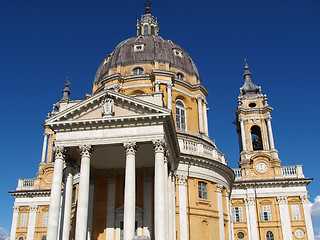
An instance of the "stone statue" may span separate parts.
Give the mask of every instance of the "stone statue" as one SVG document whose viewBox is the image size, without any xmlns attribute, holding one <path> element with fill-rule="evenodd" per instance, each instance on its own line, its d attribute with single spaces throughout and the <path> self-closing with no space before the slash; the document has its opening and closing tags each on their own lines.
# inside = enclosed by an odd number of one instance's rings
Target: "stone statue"
<svg viewBox="0 0 320 240">
<path fill-rule="evenodd" d="M 103 99 L 102 104 L 102 115 L 103 117 L 107 116 L 111 116 L 114 115 L 114 100 L 109 96 L 107 96 Z"/>
</svg>

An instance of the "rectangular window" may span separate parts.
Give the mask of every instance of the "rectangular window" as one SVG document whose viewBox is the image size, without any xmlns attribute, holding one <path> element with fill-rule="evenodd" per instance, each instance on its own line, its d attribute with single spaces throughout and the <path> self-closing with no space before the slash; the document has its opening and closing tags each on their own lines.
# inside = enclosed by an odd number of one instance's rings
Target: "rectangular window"
<svg viewBox="0 0 320 240">
<path fill-rule="evenodd" d="M 21 227 L 26 227 L 27 225 L 28 213 L 21 213 L 20 226 Z"/>
<path fill-rule="evenodd" d="M 299 205 L 291 205 L 292 219 L 293 220 L 301 220 Z"/>
<path fill-rule="evenodd" d="M 198 182 L 198 190 L 199 198 L 206 199 L 207 199 L 207 183 L 203 182 Z"/>
<path fill-rule="evenodd" d="M 47 227 L 48 225 L 48 221 L 49 213 L 48 212 L 44 212 L 43 215 L 43 227 Z"/>
<path fill-rule="evenodd" d="M 72 203 L 75 203 L 76 201 L 76 187 L 74 187 L 72 193 Z"/>
<path fill-rule="evenodd" d="M 236 222 L 243 222 L 243 216 L 242 207 L 233 207 L 232 210 L 233 221 Z"/>
<path fill-rule="evenodd" d="M 260 213 L 261 221 L 272 221 L 271 210 L 271 206 L 269 205 L 263 205 L 262 208 L 262 212 Z"/>
</svg>

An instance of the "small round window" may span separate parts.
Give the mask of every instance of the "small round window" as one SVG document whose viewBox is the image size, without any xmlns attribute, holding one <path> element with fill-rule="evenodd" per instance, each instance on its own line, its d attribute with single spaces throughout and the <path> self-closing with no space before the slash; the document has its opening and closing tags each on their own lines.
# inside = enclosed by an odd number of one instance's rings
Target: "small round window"
<svg viewBox="0 0 320 240">
<path fill-rule="evenodd" d="M 250 103 L 249 106 L 250 107 L 252 108 L 256 106 L 256 103 Z"/>
<path fill-rule="evenodd" d="M 132 72 L 133 74 L 134 75 L 139 75 L 143 74 L 144 70 L 142 68 L 138 67 L 139 68 L 134 68 Z"/>
<path fill-rule="evenodd" d="M 237 235 L 238 239 L 244 239 L 244 235 L 245 236 L 243 232 L 239 232 Z"/>
</svg>

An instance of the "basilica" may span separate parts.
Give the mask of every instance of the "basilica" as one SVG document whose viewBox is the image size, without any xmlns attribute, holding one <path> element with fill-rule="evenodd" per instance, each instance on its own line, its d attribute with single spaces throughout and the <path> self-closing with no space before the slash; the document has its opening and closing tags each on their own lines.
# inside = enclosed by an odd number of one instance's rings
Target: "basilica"
<svg viewBox="0 0 320 240">
<path fill-rule="evenodd" d="M 245 63 L 243 82 L 236 105 L 234 126 L 239 136 L 240 155 L 239 168 L 233 169 L 227 166 L 226 158 L 209 136 L 206 98 L 209 93 L 201 81 L 197 67 L 187 52 L 171 40 L 166 40 L 159 36 L 159 25 L 148 4 L 145 12 L 137 23 L 137 35 L 119 43 L 113 51 L 105 56 L 97 70 L 92 86 L 92 93 L 79 100 L 71 100 L 68 81 L 63 91 L 62 98 L 55 105 L 54 109 L 45 120 L 42 157 L 34 178 L 18 180 L 18 187 L 9 193 L 15 197 L 10 240 L 131 240 L 135 239 L 156 240 L 314 240 L 307 186 L 313 180 L 304 176 L 302 166 L 282 166 L 274 143 L 271 116 L 272 107 L 268 105 L 268 99 L 259 86 L 252 82 L 248 64 Z"/>
</svg>

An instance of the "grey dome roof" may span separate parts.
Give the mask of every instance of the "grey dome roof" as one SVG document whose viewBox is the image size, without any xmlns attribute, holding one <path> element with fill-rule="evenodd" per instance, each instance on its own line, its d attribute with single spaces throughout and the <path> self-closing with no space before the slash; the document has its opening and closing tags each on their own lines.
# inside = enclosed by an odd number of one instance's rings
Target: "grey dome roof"
<svg viewBox="0 0 320 240">
<path fill-rule="evenodd" d="M 133 37 L 123 41 L 116 47 L 112 53 L 106 56 L 104 60 L 100 65 L 97 71 L 95 76 L 94 83 L 98 83 L 105 74 L 108 74 L 108 70 L 113 68 L 119 65 L 126 65 L 144 63 L 152 63 L 153 61 L 166 62 L 170 63 L 170 66 L 174 67 L 192 75 L 195 74 L 199 77 L 199 74 L 195 64 L 187 52 L 179 46 L 175 44 L 170 40 L 165 40 L 159 36 L 145 36 Z M 143 44 L 144 46 L 143 51 L 134 51 L 134 44 Z M 174 48 L 182 53 L 182 57 L 178 56 L 174 53 Z"/>
</svg>

